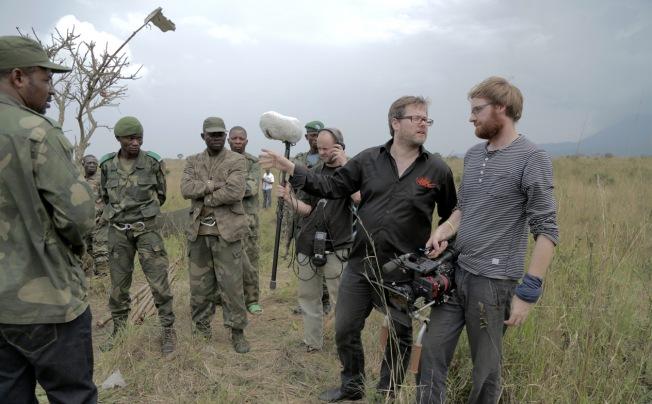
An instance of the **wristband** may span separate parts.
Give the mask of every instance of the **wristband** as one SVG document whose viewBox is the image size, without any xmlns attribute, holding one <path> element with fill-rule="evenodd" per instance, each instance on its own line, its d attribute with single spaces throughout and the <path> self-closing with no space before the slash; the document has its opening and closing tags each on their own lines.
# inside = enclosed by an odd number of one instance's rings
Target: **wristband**
<svg viewBox="0 0 652 404">
<path fill-rule="evenodd" d="M 522 300 L 528 303 L 536 303 L 538 300 L 542 292 L 542 286 L 543 280 L 540 278 L 529 274 L 525 274 L 523 278 L 522 283 L 518 285 L 515 289 L 515 295 Z"/>
<path fill-rule="evenodd" d="M 455 230 L 454 226 L 450 223 L 451 222 L 447 220 L 447 221 L 443 222 L 449 226 L 453 234 L 457 231 Z"/>
</svg>

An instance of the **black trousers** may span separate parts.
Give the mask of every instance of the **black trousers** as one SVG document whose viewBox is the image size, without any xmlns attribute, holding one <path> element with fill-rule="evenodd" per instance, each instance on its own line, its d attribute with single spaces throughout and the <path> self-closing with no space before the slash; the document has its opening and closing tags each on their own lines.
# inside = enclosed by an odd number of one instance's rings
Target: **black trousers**
<svg viewBox="0 0 652 404">
<path fill-rule="evenodd" d="M 384 294 L 381 288 L 373 282 L 368 280 L 363 273 L 362 265 L 356 265 L 350 262 L 343 272 L 339 288 L 335 319 L 336 341 L 338 355 L 343 367 L 341 374 L 341 389 L 348 391 L 352 391 L 364 388 L 365 376 L 365 366 L 364 353 L 361 338 L 361 332 L 364 327 L 365 321 L 374 307 L 386 312 Z M 396 391 L 402 383 L 409 360 L 412 341 L 412 329 L 411 322 L 407 317 L 400 322 L 395 320 L 395 316 L 390 316 L 390 334 L 381 366 L 380 379 L 377 388 L 381 391 Z"/>
<path fill-rule="evenodd" d="M 0 324 L 0 403 L 38 403 L 35 394 L 36 381 L 45 389 L 49 403 L 97 403 L 97 389 L 93 381 L 93 355 L 91 331 L 91 313 L 89 307 L 85 312 L 69 323 L 20 325 Z"/>
</svg>

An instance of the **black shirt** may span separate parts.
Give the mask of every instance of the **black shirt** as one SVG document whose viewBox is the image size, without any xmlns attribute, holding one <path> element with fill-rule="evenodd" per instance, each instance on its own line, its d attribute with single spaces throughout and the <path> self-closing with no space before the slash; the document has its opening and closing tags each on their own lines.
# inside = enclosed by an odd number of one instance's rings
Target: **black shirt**
<svg viewBox="0 0 652 404">
<path fill-rule="evenodd" d="M 301 219 L 299 226 L 297 238 L 297 251 L 306 255 L 312 255 L 314 250 L 313 246 L 315 231 L 322 231 L 327 233 L 327 238 L 326 249 L 329 251 L 350 248 L 352 243 L 352 226 L 353 222 L 352 203 L 350 196 L 334 199 L 326 199 L 303 193 L 302 201 L 310 205 L 312 208 L 311 214 Z M 340 167 L 329 167 L 321 163 L 319 163 L 309 170 L 324 176 L 332 176 Z"/>
<path fill-rule="evenodd" d="M 449 217 L 457 202 L 453 176 L 451 170 L 441 158 L 421 148 L 420 155 L 399 179 L 396 163 L 390 153 L 392 139 L 384 145 L 367 149 L 354 157 L 331 176 L 324 176 L 309 171 L 304 166 L 296 165 L 294 175 L 289 179 L 293 188 L 331 199 L 348 197 L 359 189 L 362 199 L 358 207 L 358 221 L 356 225 L 356 234 L 349 261 L 352 268 L 361 268 L 360 263 L 372 264 L 372 268 L 376 269 L 391 259 L 404 253 L 413 252 L 424 246 L 430 235 L 432 217 L 435 206 L 442 222 Z"/>
</svg>

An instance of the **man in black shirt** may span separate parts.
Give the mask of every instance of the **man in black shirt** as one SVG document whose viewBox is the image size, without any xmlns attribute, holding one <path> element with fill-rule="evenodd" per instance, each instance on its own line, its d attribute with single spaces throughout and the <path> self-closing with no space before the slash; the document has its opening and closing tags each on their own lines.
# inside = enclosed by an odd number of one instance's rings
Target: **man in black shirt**
<svg viewBox="0 0 652 404">
<path fill-rule="evenodd" d="M 279 185 L 279 193 L 301 218 L 296 233 L 296 244 L 299 282 L 298 287 L 298 298 L 303 316 L 304 330 L 304 342 L 309 353 L 323 348 L 323 331 L 322 280 L 324 277 L 329 293 L 332 307 L 335 307 L 340 278 L 352 244 L 352 226 L 353 220 L 352 199 L 359 203 L 359 193 L 341 199 L 326 199 L 303 193 L 294 196 L 289 186 Z M 320 160 L 310 171 L 324 175 L 333 175 L 347 160 L 344 150 L 343 136 L 337 128 L 324 128 L 318 134 L 317 143 Z"/>
<path fill-rule="evenodd" d="M 329 402 L 361 399 L 364 395 L 364 354 L 360 334 L 373 307 L 386 311 L 384 294 L 378 285 L 381 267 L 392 258 L 425 246 L 431 235 L 431 223 L 435 205 L 442 223 L 448 218 L 457 202 L 452 172 L 444 161 L 422 148 L 432 122 L 427 113 L 427 102 L 423 97 L 403 96 L 391 105 L 388 115 L 388 123 L 392 139 L 383 145 L 367 149 L 357 155 L 331 176 L 321 176 L 293 163 L 276 153 L 264 149 L 260 160 L 262 167 L 275 167 L 291 174 L 290 183 L 295 188 L 331 199 L 346 197 L 357 191 L 361 192 L 355 238 L 348 264 L 342 276 L 338 298 L 338 308 L 336 312 L 336 341 L 339 357 L 343 367 L 340 387 L 328 390 L 321 394 L 320 399 Z M 377 389 L 392 397 L 402 382 L 409 357 L 412 339 L 411 320 L 390 311 L 390 324 L 398 342 L 387 344 Z"/>
</svg>

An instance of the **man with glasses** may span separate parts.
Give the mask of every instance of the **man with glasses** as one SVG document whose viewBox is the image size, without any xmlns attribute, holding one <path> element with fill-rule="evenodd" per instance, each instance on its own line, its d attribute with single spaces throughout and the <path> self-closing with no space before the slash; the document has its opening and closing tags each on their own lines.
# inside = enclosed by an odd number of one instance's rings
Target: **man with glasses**
<svg viewBox="0 0 652 404">
<path fill-rule="evenodd" d="M 515 125 L 521 116 L 523 100 L 520 90 L 501 77 L 490 77 L 473 88 L 468 95 L 471 105 L 470 122 L 474 124 L 476 137 L 486 141 L 470 148 L 464 159 L 464 171 L 457 207 L 445 224 L 437 228 L 427 246 L 432 249 L 431 256 L 436 257 L 447 247 L 447 241 L 456 234 L 455 248 L 460 252 L 455 276 L 456 292 L 447 303 L 432 308 L 427 332 L 424 339 L 421 365 L 418 379 L 417 402 L 422 403 L 443 403 L 446 397 L 445 384 L 449 366 L 461 331 L 466 327 L 473 363 L 473 385 L 469 399 L 469 403 L 496 403 L 500 397 L 501 381 L 502 338 L 506 327 L 521 325 L 541 293 L 542 280 L 552 259 L 554 247 L 558 242 L 558 235 L 551 160 L 547 153 L 516 132 Z M 527 273 L 523 278 L 528 228 L 536 239 Z"/>
<path fill-rule="evenodd" d="M 430 236 L 432 218 L 435 207 L 442 221 L 448 218 L 457 202 L 452 172 L 443 160 L 422 148 L 433 120 L 428 118 L 427 102 L 423 97 L 405 96 L 395 101 L 389 109 L 388 124 L 392 139 L 383 145 L 367 149 L 354 157 L 331 176 L 322 176 L 273 152 L 264 150 L 260 160 L 262 167 L 275 167 L 291 174 L 290 182 L 293 188 L 330 199 L 344 198 L 360 190 L 361 197 L 354 241 L 350 257 L 341 279 L 336 314 L 336 343 L 339 357 L 343 367 L 340 386 L 326 391 L 319 396 L 321 400 L 331 402 L 362 399 L 364 395 L 365 372 L 364 353 L 360 334 L 373 307 L 387 313 L 384 294 L 380 286 L 380 268 L 394 257 L 409 252 L 414 252 L 425 245 Z M 412 332 L 411 319 L 392 310 L 389 314 L 392 331 L 386 348 L 377 389 L 388 397 L 393 397 L 402 383 L 411 348 Z"/>
</svg>

